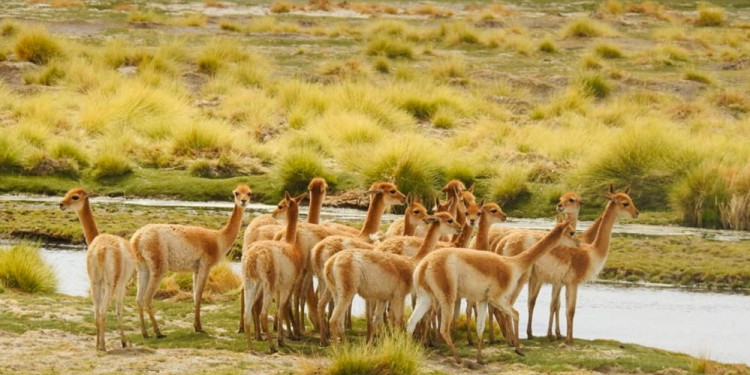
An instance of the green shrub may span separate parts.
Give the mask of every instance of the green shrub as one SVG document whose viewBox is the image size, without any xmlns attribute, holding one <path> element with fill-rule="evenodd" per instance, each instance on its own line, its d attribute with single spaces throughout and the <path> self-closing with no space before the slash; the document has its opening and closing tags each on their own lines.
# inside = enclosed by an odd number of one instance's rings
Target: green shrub
<svg viewBox="0 0 750 375">
<path fill-rule="evenodd" d="M 52 293 L 56 290 L 57 282 L 55 273 L 51 267 L 44 261 L 40 253 L 38 245 L 34 245 L 26 243 L 21 243 L 8 248 L 0 249 L 0 282 L 4 287 L 17 290 L 26 293 Z"/>
<path fill-rule="evenodd" d="M 700 164 L 690 171 L 675 184 L 670 193 L 670 201 L 673 207 L 680 212 L 686 224 L 699 227 L 717 228 L 721 226 L 721 207 L 727 205 L 730 199 L 727 180 L 720 172 L 717 167 L 704 164 Z"/>
<path fill-rule="evenodd" d="M 329 186 L 335 186 L 336 182 L 335 176 L 324 167 L 324 162 L 322 156 L 316 152 L 311 150 L 302 148 L 289 150 L 286 154 L 282 156 L 276 167 L 276 178 L 279 180 L 281 187 L 280 191 L 288 191 L 293 194 L 298 194 L 307 190 L 307 187 L 311 179 L 315 177 L 322 177 L 328 182 Z"/>
<path fill-rule="evenodd" d="M 367 374 L 390 375 L 414 375 L 421 374 L 421 366 L 425 356 L 425 352 L 421 345 L 413 341 L 405 333 L 396 333 L 382 337 L 376 344 L 356 344 L 342 345 L 331 350 L 332 363 L 325 375 Z"/>
<path fill-rule="evenodd" d="M 365 51 L 367 55 L 376 56 L 381 55 L 393 59 L 399 58 L 412 59 L 414 54 L 413 48 L 412 44 L 400 38 L 379 36 L 371 39 L 368 43 Z"/>
<path fill-rule="evenodd" d="M 112 151 L 113 150 L 106 150 L 97 156 L 93 163 L 92 177 L 97 180 L 100 180 L 106 178 L 123 176 L 132 172 L 132 165 L 126 156 Z"/>
<path fill-rule="evenodd" d="M 62 50 L 59 44 L 44 30 L 31 30 L 21 34 L 15 45 L 15 53 L 18 59 L 24 61 L 28 61 L 37 64 L 45 64 L 55 57 L 62 55 Z"/>
</svg>

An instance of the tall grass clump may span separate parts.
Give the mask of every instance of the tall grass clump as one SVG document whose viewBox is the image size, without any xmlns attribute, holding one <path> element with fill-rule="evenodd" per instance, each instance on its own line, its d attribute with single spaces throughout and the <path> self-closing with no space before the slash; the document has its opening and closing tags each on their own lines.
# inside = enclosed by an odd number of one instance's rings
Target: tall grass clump
<svg viewBox="0 0 750 375">
<path fill-rule="evenodd" d="M 612 86 L 603 75 L 595 73 L 591 74 L 585 74 L 579 77 L 576 82 L 577 87 L 586 95 L 601 99 L 606 98 L 612 92 Z"/>
<path fill-rule="evenodd" d="M 571 174 L 568 182 L 570 186 L 578 190 L 584 196 L 601 196 L 602 192 L 606 192 L 611 182 L 619 188 L 632 187 L 631 195 L 639 208 L 646 209 L 664 210 L 668 204 L 668 198 L 672 183 L 684 175 L 688 167 L 695 164 L 700 158 L 686 137 L 680 133 L 678 128 L 657 122 L 639 120 L 639 124 L 627 125 L 621 130 L 612 129 L 609 138 L 590 153 Z"/>
<path fill-rule="evenodd" d="M 724 228 L 739 230 L 750 230 L 750 167 L 746 166 L 733 174 L 729 180 L 729 184 L 731 196 L 730 200 L 725 204 L 720 207 L 722 222 Z"/>
<path fill-rule="evenodd" d="M 414 49 L 413 44 L 403 39 L 398 37 L 376 36 L 369 41 L 365 51 L 367 55 L 374 56 L 384 56 L 391 59 L 403 58 L 406 59 L 413 59 L 414 55 Z"/>
<path fill-rule="evenodd" d="M 202 155 L 213 156 L 217 156 L 223 151 L 232 148 L 232 140 L 233 136 L 231 127 L 222 122 L 214 121 L 200 121 L 173 130 L 172 151 L 175 155 L 182 156 L 198 156 Z"/>
<path fill-rule="evenodd" d="M 711 27 L 722 26 L 726 22 L 724 10 L 718 7 L 702 4 L 699 6 L 697 18 L 693 21 L 695 25 L 701 27 Z"/>
<path fill-rule="evenodd" d="M 331 352 L 332 364 L 324 374 L 329 375 L 368 374 L 389 375 L 416 375 L 421 373 L 421 367 L 425 357 L 425 352 L 421 345 L 411 340 L 406 334 L 400 332 L 384 335 L 376 344 L 351 344 L 334 347 Z"/>
<path fill-rule="evenodd" d="M 496 175 L 489 179 L 483 182 L 483 189 L 490 200 L 500 202 L 503 207 L 511 208 L 516 204 L 529 197 L 530 193 L 529 184 L 530 171 L 528 167 L 523 165 L 506 165 L 498 169 Z"/>
<path fill-rule="evenodd" d="M 442 59 L 431 66 L 430 71 L 431 75 L 437 80 L 452 83 L 465 83 L 467 78 L 467 65 L 464 60 L 456 56 L 452 56 L 446 59 Z"/>
<path fill-rule="evenodd" d="M 406 193 L 410 192 L 421 197 L 427 201 L 431 201 L 436 195 L 436 189 L 444 180 L 444 172 L 442 168 L 442 159 L 447 157 L 444 148 L 435 140 L 429 141 L 412 137 L 407 137 L 397 140 L 393 140 L 382 146 L 375 146 L 374 150 L 364 151 L 357 162 L 356 168 L 360 170 L 367 184 L 377 181 L 390 181 L 396 184 L 402 192 Z"/>
<path fill-rule="evenodd" d="M 563 31 L 563 35 L 567 37 L 584 38 L 607 36 L 613 35 L 614 33 L 610 27 L 604 24 L 589 18 L 576 18 L 568 23 Z"/>
<path fill-rule="evenodd" d="M 23 168 L 22 162 L 23 152 L 23 148 L 20 146 L 18 141 L 10 133 L 4 131 L 0 136 L 0 172 L 16 172 Z"/>
<path fill-rule="evenodd" d="M 688 70 L 684 72 L 683 73 L 683 79 L 700 83 L 708 85 L 712 83 L 712 81 L 707 75 L 697 71 L 693 70 Z"/>
<path fill-rule="evenodd" d="M 17 23 L 9 20 L 4 20 L 0 25 L 0 36 L 5 37 L 11 37 L 16 35 L 21 30 L 21 26 Z"/>
<path fill-rule="evenodd" d="M 621 50 L 617 47 L 612 45 L 606 44 L 599 44 L 595 47 L 594 52 L 599 56 L 606 59 L 618 59 L 624 56 Z"/>
<path fill-rule="evenodd" d="M 46 64 L 54 58 L 63 54 L 62 48 L 56 40 L 48 34 L 46 30 L 40 29 L 32 29 L 27 31 L 23 31 L 19 36 L 14 49 L 16 55 L 19 60 L 31 62 L 37 64 Z"/>
<path fill-rule="evenodd" d="M 553 41 L 549 39 L 545 39 L 540 42 L 537 48 L 540 52 L 547 53 L 554 53 L 558 51 L 557 47 Z"/>
<path fill-rule="evenodd" d="M 0 283 L 6 288 L 14 289 L 26 293 L 52 293 L 56 290 L 57 282 L 55 273 L 51 267 L 43 260 L 39 250 L 39 246 L 28 243 L 21 243 L 8 248 L 0 249 Z"/>
<path fill-rule="evenodd" d="M 110 150 L 104 150 L 93 160 L 91 175 L 95 180 L 100 180 L 108 178 L 124 176 L 132 172 L 132 165 L 129 159 L 123 153 Z"/>
<path fill-rule="evenodd" d="M 42 71 L 38 72 L 31 73 L 24 75 L 24 82 L 27 84 L 37 84 L 47 86 L 52 86 L 58 83 L 61 79 L 65 77 L 65 71 L 61 68 L 52 64 L 45 67 Z"/>
<path fill-rule="evenodd" d="M 305 148 L 297 148 L 289 150 L 285 154 L 281 156 L 280 160 L 276 166 L 275 175 L 281 186 L 280 191 L 288 191 L 293 194 L 305 192 L 311 179 L 315 177 L 323 177 L 331 186 L 335 186 L 337 180 L 333 174 L 325 167 L 323 157 L 315 151 Z"/>
<path fill-rule="evenodd" d="M 721 208 L 727 205 L 731 198 L 729 193 L 727 180 L 716 165 L 710 165 L 703 163 L 690 170 L 674 185 L 669 196 L 672 207 L 680 212 L 685 224 L 699 227 L 718 228 L 722 225 Z"/>
</svg>

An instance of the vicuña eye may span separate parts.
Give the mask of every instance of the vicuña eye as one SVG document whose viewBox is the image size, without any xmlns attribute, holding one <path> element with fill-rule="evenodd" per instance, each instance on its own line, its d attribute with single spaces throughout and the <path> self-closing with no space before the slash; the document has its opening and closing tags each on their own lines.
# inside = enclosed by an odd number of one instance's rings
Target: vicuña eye
<svg viewBox="0 0 750 375">
<path fill-rule="evenodd" d="M 74 196 L 73 195 L 72 200 L 77 200 L 80 198 L 78 196 Z"/>
</svg>

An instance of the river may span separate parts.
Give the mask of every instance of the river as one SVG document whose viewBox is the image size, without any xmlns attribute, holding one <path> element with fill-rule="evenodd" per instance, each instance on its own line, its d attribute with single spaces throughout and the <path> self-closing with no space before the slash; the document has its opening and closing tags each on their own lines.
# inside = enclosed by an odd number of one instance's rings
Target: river
<svg viewBox="0 0 750 375">
<path fill-rule="evenodd" d="M 747 347 L 750 337 L 750 325 L 746 322 L 750 314 L 750 295 L 690 291 L 676 288 L 593 283 L 582 285 L 579 290 L 575 322 L 575 337 L 587 339 L 610 339 L 686 353 L 696 356 L 725 362 L 750 364 L 750 351 Z M 63 294 L 78 296 L 88 296 L 88 280 L 85 268 L 85 252 L 82 247 L 72 248 L 56 248 L 46 247 L 41 250 L 45 260 L 53 266 L 58 276 L 58 291 Z M 537 336 L 546 334 L 550 293 L 546 285 L 538 298 L 533 330 Z M 526 293 L 525 288 L 515 306 L 519 310 L 522 336 L 525 337 L 526 313 Z M 357 297 L 354 303 L 354 314 L 363 315 L 363 302 Z M 564 320 L 564 308 L 560 318 Z M 237 263 L 233 263 L 237 273 Z"/>
</svg>

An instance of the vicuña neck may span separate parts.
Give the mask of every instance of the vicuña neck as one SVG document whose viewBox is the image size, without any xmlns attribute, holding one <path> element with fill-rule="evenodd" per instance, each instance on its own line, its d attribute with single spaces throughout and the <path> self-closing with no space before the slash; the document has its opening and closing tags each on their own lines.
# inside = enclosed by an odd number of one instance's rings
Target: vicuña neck
<svg viewBox="0 0 750 375">
<path fill-rule="evenodd" d="M 583 243 L 593 243 L 596 238 L 598 232 L 604 218 L 604 216 L 602 213 L 580 236 L 580 238 Z"/>
<path fill-rule="evenodd" d="M 234 242 L 240 230 L 243 218 L 244 213 L 244 209 L 242 206 L 235 204 L 230 218 L 228 222 L 220 231 L 225 248 L 230 248 L 232 243 Z"/>
<path fill-rule="evenodd" d="M 416 232 L 416 224 L 412 218 L 410 214 L 410 212 L 409 208 L 407 208 L 407 212 L 405 213 L 403 234 L 401 235 L 408 236 L 413 236 Z"/>
<path fill-rule="evenodd" d="M 296 244 L 296 234 L 298 222 L 298 209 L 293 208 L 289 207 L 287 211 L 287 215 L 286 217 L 287 223 L 285 237 L 285 242 L 292 245 Z"/>
<path fill-rule="evenodd" d="M 573 232 L 574 231 L 575 231 L 577 227 L 578 216 L 578 212 L 569 212 L 565 214 L 565 221 L 571 222 L 570 223 L 569 227 L 570 226 Z"/>
<path fill-rule="evenodd" d="M 568 230 L 568 225 L 558 225 L 543 238 L 530 248 L 511 258 L 516 260 L 524 272 L 530 268 L 538 259 L 553 248 L 558 245 L 563 235 L 563 232 Z"/>
<path fill-rule="evenodd" d="M 475 240 L 474 249 L 479 250 L 489 250 L 490 245 L 489 240 L 489 234 L 491 226 L 491 222 L 487 219 L 489 214 L 485 213 L 479 218 L 478 229 L 477 234 Z"/>
<path fill-rule="evenodd" d="M 435 248 L 438 242 L 440 236 L 439 234 L 440 222 L 434 222 L 436 223 L 431 223 L 428 227 L 427 233 L 422 244 L 415 255 L 411 258 L 414 260 L 419 262 L 422 259 L 430 252 Z"/>
<path fill-rule="evenodd" d="M 616 220 L 617 216 L 616 202 L 610 201 L 607 205 L 604 213 L 602 217 L 601 223 L 598 229 L 596 237 L 592 243 L 596 252 L 601 256 L 606 258 L 608 251 L 611 238 L 612 229 Z"/>
<path fill-rule="evenodd" d="M 77 213 L 80 222 L 83 228 L 84 236 L 86 241 L 89 246 L 98 234 L 99 234 L 97 226 L 93 217 L 92 210 L 89 203 L 89 198 L 84 198 L 83 206 Z"/>
<path fill-rule="evenodd" d="M 372 195 L 366 218 L 360 232 L 360 236 L 368 238 L 372 234 L 377 233 L 379 228 L 382 217 L 386 207 L 383 194 Z"/>
<path fill-rule="evenodd" d="M 320 218 L 323 201 L 325 197 L 325 193 L 321 191 L 319 192 L 315 192 L 311 191 L 309 204 L 309 208 L 307 220 L 307 223 L 314 224 L 320 224 Z"/>
<path fill-rule="evenodd" d="M 467 248 L 470 241 L 473 229 L 467 220 L 463 226 L 461 232 L 455 240 L 453 241 L 451 246 L 456 247 L 463 248 Z"/>
</svg>

